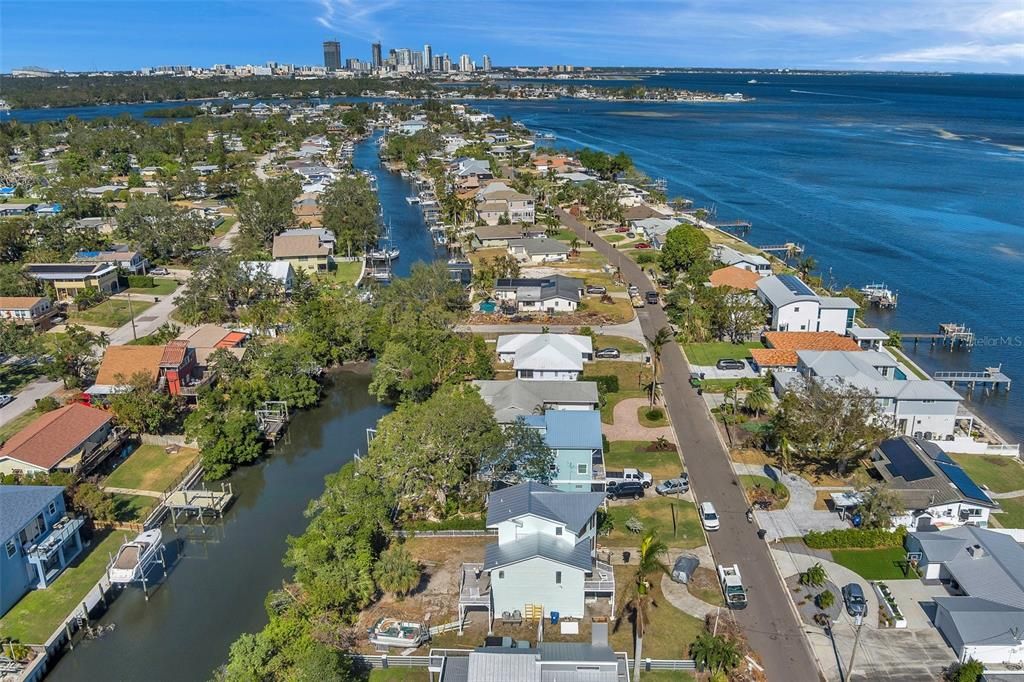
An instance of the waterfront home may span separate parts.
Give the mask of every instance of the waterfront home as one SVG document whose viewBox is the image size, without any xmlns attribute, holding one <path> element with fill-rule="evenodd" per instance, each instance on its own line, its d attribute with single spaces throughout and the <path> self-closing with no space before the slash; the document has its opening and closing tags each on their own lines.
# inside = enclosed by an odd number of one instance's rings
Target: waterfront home
<svg viewBox="0 0 1024 682">
<path fill-rule="evenodd" d="M 932 440 L 952 439 L 956 430 L 961 396 L 943 382 L 908 378 L 888 354 L 876 351 L 802 351 L 797 351 L 798 360 L 796 372 L 778 372 L 773 375 L 776 393 L 781 396 L 800 376 L 812 380 L 846 384 L 865 390 L 874 395 L 882 416 L 893 426 L 897 435 L 905 435 Z"/>
<path fill-rule="evenodd" d="M 0 542 L 4 543 L 0 555 L 0 615 L 4 614 L 32 589 L 46 589 L 82 551 L 83 545 L 80 535 L 82 519 L 69 517 L 66 510 L 62 486 L 0 485 Z"/>
<path fill-rule="evenodd" d="M 742 291 L 757 291 L 757 282 L 762 276 L 754 271 L 733 266 L 726 266 L 712 271 L 709 277 L 709 282 L 712 287 L 726 287 Z"/>
<path fill-rule="evenodd" d="M 971 525 L 941 532 L 910 532 L 905 540 L 908 557 L 916 563 L 925 581 L 941 581 L 951 595 L 935 597 L 935 624 L 962 662 L 972 658 L 984 663 L 986 667 L 1024 663 L 1024 548 L 1009 535 Z"/>
<path fill-rule="evenodd" d="M 719 244 L 712 247 L 712 255 L 714 259 L 726 266 L 732 266 L 748 270 L 763 276 L 770 276 L 773 271 L 769 260 L 758 254 L 745 253 L 723 244 Z"/>
<path fill-rule="evenodd" d="M 48 297 L 42 296 L 0 296 L 0 320 L 11 322 L 23 326 L 31 326 L 38 330 L 47 330 L 50 326 L 50 322 L 56 311 Z"/>
<path fill-rule="evenodd" d="M 880 329 L 874 328 L 865 328 L 854 325 L 847 332 L 848 336 L 863 350 L 876 350 L 880 351 L 889 338 L 888 334 Z"/>
<path fill-rule="evenodd" d="M 115 266 L 132 275 L 144 275 L 149 267 L 149 261 L 140 252 L 131 250 L 126 246 L 118 246 L 112 249 L 97 251 L 79 251 L 72 256 L 71 261 L 81 263 L 95 263 Z"/>
<path fill-rule="evenodd" d="M 884 441 L 872 452 L 871 459 L 874 470 L 886 482 L 886 487 L 898 496 L 905 511 L 893 520 L 893 525 L 922 531 L 969 525 L 987 527 L 991 510 L 999 508 L 972 478 L 937 445 L 924 439 L 902 436 Z"/>
<path fill-rule="evenodd" d="M 518 239 L 543 237 L 545 233 L 544 229 L 535 225 L 519 223 L 512 224 L 474 227 L 473 232 L 476 244 L 482 248 L 507 247 L 510 241 Z"/>
<path fill-rule="evenodd" d="M 110 395 L 128 390 L 128 382 L 138 374 L 145 375 L 156 390 L 160 376 L 165 346 L 156 346 L 111 345 L 106 348 L 93 385 L 85 389 L 84 393 L 91 402 L 99 403 L 105 401 Z"/>
<path fill-rule="evenodd" d="M 425 118 L 416 117 L 415 118 L 400 122 L 396 127 L 397 132 L 403 135 L 410 136 L 427 128 L 428 124 Z"/>
<path fill-rule="evenodd" d="M 9 438 L 0 447 L 0 474 L 27 474 L 48 473 L 56 471 L 75 472 L 81 465 L 83 458 L 90 459 L 107 445 L 113 432 L 112 417 L 108 412 L 80 404 L 74 403 L 42 414 Z"/>
<path fill-rule="evenodd" d="M 570 163 L 570 158 L 562 154 L 550 156 L 541 154 L 534 157 L 531 162 L 534 169 L 539 173 L 547 173 L 550 169 L 556 172 L 560 172 L 566 169 Z"/>
<path fill-rule="evenodd" d="M 57 299 L 63 301 L 72 300 L 79 293 L 87 289 L 94 289 L 107 295 L 118 291 L 118 267 L 104 263 L 74 263 L 70 264 L 52 263 L 34 263 L 26 266 L 26 273 L 31 277 L 49 284 L 53 287 Z"/>
<path fill-rule="evenodd" d="M 576 311 L 583 295 L 584 285 L 583 280 L 559 275 L 543 278 L 501 278 L 496 281 L 494 298 L 502 303 L 503 307 L 510 306 L 520 313 L 537 312 L 551 313 Z"/>
<path fill-rule="evenodd" d="M 294 277 L 294 273 L 293 266 L 286 259 L 281 261 L 244 261 L 239 264 L 240 269 L 244 271 L 247 276 L 254 279 L 258 277 L 268 277 L 277 281 L 286 293 L 290 292 L 292 288 Z"/>
<path fill-rule="evenodd" d="M 503 218 L 513 223 L 535 223 L 535 199 L 531 196 L 518 192 L 502 182 L 492 182 L 479 189 L 475 196 L 477 204 L 476 209 L 477 218 L 489 225 L 497 225 Z"/>
<path fill-rule="evenodd" d="M 595 410 L 551 410 L 539 415 L 530 415 L 522 417 L 525 424 L 540 431 L 544 440 L 555 456 L 549 485 L 564 492 L 603 491 L 604 463 L 600 413 Z"/>
<path fill-rule="evenodd" d="M 514 380 L 477 380 L 472 383 L 479 389 L 481 397 L 494 411 L 496 420 L 500 423 L 510 423 L 520 416 L 526 417 L 553 410 L 593 410 L 599 408 L 599 396 L 596 382 L 586 381 L 553 381 L 512 379 Z"/>
<path fill-rule="evenodd" d="M 632 221 L 634 230 L 648 240 L 656 250 L 661 248 L 669 231 L 681 223 L 677 220 L 653 217 Z"/>
<path fill-rule="evenodd" d="M 489 493 L 486 526 L 497 531 L 497 542 L 486 546 L 483 564 L 464 564 L 459 604 L 460 618 L 467 608 L 484 607 L 493 616 L 508 618 L 516 614 L 535 614 L 544 619 L 554 612 L 565 618 L 581 618 L 585 616 L 587 599 L 606 598 L 614 602 L 614 572 L 610 566 L 596 560 L 597 510 L 604 504 L 604 494 L 600 492 L 563 492 L 535 482 L 527 482 Z"/>
<path fill-rule="evenodd" d="M 473 266 L 471 262 L 467 260 L 462 260 L 452 259 L 447 262 L 446 266 L 448 274 L 450 280 L 458 283 L 462 286 L 467 288 L 472 284 Z"/>
<path fill-rule="evenodd" d="M 555 177 L 556 182 L 563 183 L 570 183 L 580 185 L 590 182 L 598 182 L 599 178 L 584 172 L 578 171 L 567 172 L 557 173 Z"/>
<path fill-rule="evenodd" d="M 240 331 L 229 330 L 217 325 L 205 324 L 193 330 L 182 334 L 177 338 L 186 342 L 188 346 L 194 349 L 196 366 L 201 370 L 205 370 L 209 365 L 209 357 L 218 350 L 225 350 L 239 359 L 243 357 L 245 350 L 244 343 L 250 338 L 248 333 Z"/>
<path fill-rule="evenodd" d="M 453 167 L 453 173 L 457 180 L 461 180 L 472 178 L 478 180 L 485 180 L 492 179 L 493 175 L 489 161 L 467 157 L 463 157 L 455 161 Z"/>
<path fill-rule="evenodd" d="M 592 338 L 588 336 L 563 334 L 513 334 L 499 336 L 497 340 L 497 351 L 500 362 L 511 362 L 517 378 L 531 380 L 549 380 L 576 381 L 582 373 L 584 362 L 592 360 L 593 356 Z"/>
<path fill-rule="evenodd" d="M 328 230 L 290 230 L 275 236 L 273 242 L 272 256 L 275 262 L 286 262 L 296 269 L 301 269 L 311 273 L 328 271 L 333 260 L 334 246 L 334 234 Z"/>
<path fill-rule="evenodd" d="M 468 654 L 451 655 L 441 652 L 431 654 L 441 660 L 439 682 L 494 682 L 498 680 L 513 680 L 523 682 L 557 681 L 562 682 L 625 682 L 628 678 L 628 658 L 624 652 L 617 654 L 608 645 L 608 622 L 594 622 L 591 626 L 592 643 L 566 642 L 539 642 L 536 647 L 519 646 L 486 646 L 477 648 Z"/>
<path fill-rule="evenodd" d="M 858 305 L 847 297 L 835 297 L 819 296 L 806 284 L 796 276 L 787 274 L 775 276 L 764 277 L 757 282 L 757 295 L 769 308 L 769 329 L 780 331 L 830 331 L 842 335 L 853 326 Z"/>
<path fill-rule="evenodd" d="M 38 203 L 14 202 L 8 202 L 0 203 L 0 217 L 10 217 L 21 216 L 35 212 Z"/>
<path fill-rule="evenodd" d="M 626 224 L 631 224 L 637 221 L 649 218 L 667 218 L 667 216 L 645 203 L 642 203 L 636 206 L 628 206 L 623 209 L 623 222 Z"/>
<path fill-rule="evenodd" d="M 830 332 L 798 332 L 772 331 L 764 333 L 763 338 L 766 348 L 755 348 L 750 351 L 753 369 L 764 376 L 770 371 L 796 371 L 798 364 L 798 351 L 841 351 L 858 352 L 860 348 L 853 339 Z"/>
<path fill-rule="evenodd" d="M 567 261 L 570 253 L 569 247 L 559 241 L 544 237 L 527 239 L 513 239 L 508 242 L 508 252 L 520 262 L 538 263 L 557 262 Z"/>
</svg>

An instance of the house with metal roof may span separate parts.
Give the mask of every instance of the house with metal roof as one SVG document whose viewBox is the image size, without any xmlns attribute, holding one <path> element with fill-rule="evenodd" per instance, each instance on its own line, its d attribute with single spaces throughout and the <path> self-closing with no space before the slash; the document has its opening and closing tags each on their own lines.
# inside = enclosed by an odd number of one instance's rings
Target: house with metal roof
<svg viewBox="0 0 1024 682">
<path fill-rule="evenodd" d="M 939 441 L 953 438 L 959 417 L 960 394 L 941 381 L 923 380 L 904 374 L 890 354 L 879 351 L 821 351 L 798 350 L 796 372 L 778 372 L 773 375 L 775 391 L 778 396 L 798 385 L 803 379 L 849 385 L 868 391 L 876 397 L 883 418 L 889 420 L 897 434 Z"/>
<path fill-rule="evenodd" d="M 0 617 L 4 614 L 32 589 L 46 589 L 81 552 L 84 547 L 79 532 L 84 520 L 69 517 L 66 511 L 62 486 L 0 485 L 0 542 L 4 546 L 0 551 Z"/>
<path fill-rule="evenodd" d="M 495 299 L 502 302 L 503 307 L 509 307 L 520 313 L 536 312 L 554 313 L 576 311 L 583 295 L 584 283 L 582 279 L 568 277 L 561 275 L 553 275 L 545 278 L 502 278 L 497 280 L 495 290 Z"/>
<path fill-rule="evenodd" d="M 58 300 L 71 300 L 79 293 L 88 288 L 94 289 L 107 295 L 116 292 L 119 288 L 117 267 L 106 263 L 34 263 L 26 266 L 26 272 L 30 277 L 51 284 Z"/>
<path fill-rule="evenodd" d="M 973 526 L 963 526 L 942 532 L 912 532 L 907 535 L 905 543 L 909 559 L 917 564 L 925 580 L 937 580 L 946 586 L 951 596 L 935 597 L 936 611 L 934 622 L 956 652 L 961 661 L 973 658 L 989 666 L 1024 663 L 1024 548 L 1009 535 Z"/>
<path fill-rule="evenodd" d="M 596 559 L 597 511 L 605 501 L 602 492 L 564 492 L 536 482 L 527 482 L 490 493 L 487 503 L 487 527 L 497 531 L 497 542 L 487 546 L 483 564 L 464 564 L 460 590 L 460 623 L 464 618 L 466 609 L 476 607 L 486 608 L 491 618 L 522 618 L 524 614 L 536 614 L 543 618 L 555 613 L 565 617 L 583 618 L 587 598 L 610 598 L 613 613 L 615 589 L 613 567 Z"/>
<path fill-rule="evenodd" d="M 520 262 L 539 263 L 567 261 L 570 253 L 569 247 L 559 241 L 545 237 L 527 239 L 512 239 L 508 241 L 508 252 Z"/>
<path fill-rule="evenodd" d="M 762 255 L 741 252 L 725 244 L 719 244 L 712 247 L 713 257 L 725 266 L 733 266 L 753 272 L 763 276 L 773 275 L 770 261 Z"/>
<path fill-rule="evenodd" d="M 294 270 L 291 264 L 286 260 L 275 261 L 244 261 L 239 263 L 239 268 L 251 278 L 266 276 L 270 277 L 278 281 L 281 285 L 286 293 L 291 291 L 294 277 Z"/>
<path fill-rule="evenodd" d="M 987 528 L 990 512 L 999 506 L 970 477 L 962 467 L 954 461 L 936 444 L 923 439 L 903 436 L 883 441 L 872 453 L 871 458 L 874 469 L 886 484 L 899 498 L 906 512 L 893 519 L 893 525 L 913 530 L 929 530 L 972 525 Z"/>
<path fill-rule="evenodd" d="M 531 380 L 549 380 L 574 381 L 578 379 L 583 369 L 583 363 L 593 359 L 593 342 L 588 335 L 550 334 L 522 334 L 500 335 L 497 340 L 497 350 L 499 361 L 512 363 L 517 378 Z"/>
<path fill-rule="evenodd" d="M 543 237 L 545 233 L 544 228 L 535 225 L 518 223 L 503 225 L 484 225 L 473 228 L 475 243 L 482 248 L 499 247 L 507 247 L 511 240 Z"/>
<path fill-rule="evenodd" d="M 525 424 L 540 431 L 545 442 L 555 456 L 550 484 L 554 488 L 568 492 L 603 490 L 602 480 L 604 476 L 603 446 L 600 413 L 595 410 L 552 410 L 540 415 L 530 415 L 521 417 Z"/>
<path fill-rule="evenodd" d="M 553 381 L 512 379 L 514 380 L 477 380 L 473 382 L 485 402 L 491 406 L 499 423 L 510 423 L 520 416 L 524 417 L 546 412 L 550 410 L 593 410 L 599 408 L 599 396 L 596 382 L 588 381 Z"/>
<path fill-rule="evenodd" d="M 820 296 L 795 275 L 785 274 L 761 278 L 756 284 L 757 295 L 770 309 L 769 326 L 771 330 L 782 331 L 831 331 L 843 336 L 853 326 L 858 304 L 846 297 L 836 297 Z"/>
</svg>

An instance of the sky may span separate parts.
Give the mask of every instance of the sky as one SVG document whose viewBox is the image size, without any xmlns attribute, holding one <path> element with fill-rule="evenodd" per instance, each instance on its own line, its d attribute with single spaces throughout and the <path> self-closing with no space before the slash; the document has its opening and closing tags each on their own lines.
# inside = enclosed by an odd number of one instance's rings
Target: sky
<svg viewBox="0 0 1024 682">
<path fill-rule="evenodd" d="M 342 44 L 342 56 L 369 60 L 371 42 L 380 40 L 385 48 L 433 46 L 434 53 L 469 54 L 479 63 L 487 53 L 495 66 L 560 64 L 615 66 L 804 68 L 1024 73 L 1024 0 L 501 0 L 0 0 L 0 72 L 27 65 L 66 70 L 123 70 L 166 64 L 260 64 L 271 61 L 300 64 L 322 64 L 322 40 L 338 39 Z"/>
</svg>

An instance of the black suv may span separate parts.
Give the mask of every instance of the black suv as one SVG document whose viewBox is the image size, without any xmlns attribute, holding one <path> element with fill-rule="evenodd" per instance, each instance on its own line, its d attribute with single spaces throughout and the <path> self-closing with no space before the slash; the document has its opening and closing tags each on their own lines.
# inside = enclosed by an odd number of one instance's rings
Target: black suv
<svg viewBox="0 0 1024 682">
<path fill-rule="evenodd" d="M 646 303 L 650 305 L 654 305 L 658 304 L 659 300 L 659 294 L 655 291 L 647 291 L 645 294 L 646 299 Z"/>
<path fill-rule="evenodd" d="M 608 499 L 617 499 L 630 498 L 637 500 L 645 496 L 645 491 L 642 483 L 634 481 L 625 481 L 614 485 L 609 485 L 606 492 Z"/>
</svg>

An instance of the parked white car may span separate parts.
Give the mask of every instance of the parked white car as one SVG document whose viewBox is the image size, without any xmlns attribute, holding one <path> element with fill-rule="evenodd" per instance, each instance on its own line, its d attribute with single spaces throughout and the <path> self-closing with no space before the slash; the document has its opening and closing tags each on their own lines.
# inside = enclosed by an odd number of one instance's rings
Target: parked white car
<svg viewBox="0 0 1024 682">
<path fill-rule="evenodd" d="M 699 508 L 699 512 L 702 525 L 706 531 L 714 531 L 720 529 L 720 520 L 714 505 L 710 502 L 702 502 Z"/>
</svg>

